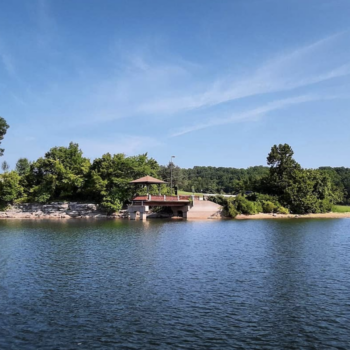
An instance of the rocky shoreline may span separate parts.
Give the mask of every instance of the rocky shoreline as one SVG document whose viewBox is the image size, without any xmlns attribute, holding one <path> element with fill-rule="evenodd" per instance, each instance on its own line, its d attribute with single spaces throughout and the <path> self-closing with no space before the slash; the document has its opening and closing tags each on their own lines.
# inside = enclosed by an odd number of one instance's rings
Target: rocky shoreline
<svg viewBox="0 0 350 350">
<path fill-rule="evenodd" d="M 59 219 L 82 218 L 127 218 L 129 214 L 125 211 L 122 211 L 109 215 L 104 211 L 100 210 L 96 204 L 89 204 L 73 202 L 65 203 L 55 202 L 48 204 L 38 204 L 28 203 L 13 205 L 6 210 L 0 213 L 0 218 L 23 219 Z"/>
<path fill-rule="evenodd" d="M 4 211 L 0 212 L 0 219 L 128 219 L 129 217 L 127 210 L 122 210 L 116 213 L 109 215 L 98 207 L 98 205 L 90 203 L 84 203 L 70 202 L 66 203 L 60 202 L 54 202 L 49 204 L 42 204 L 30 203 L 18 204 L 11 206 Z M 273 219 L 307 219 L 314 218 L 318 219 L 323 218 L 350 218 L 350 213 L 331 213 L 317 214 L 295 215 L 289 214 L 285 215 L 281 214 L 265 214 L 262 213 L 254 215 L 237 215 L 236 220 L 250 220 Z M 149 218 L 160 218 L 169 219 L 174 216 L 167 213 L 152 213 L 146 216 Z M 214 215 L 207 217 L 204 218 L 207 219 L 231 219 L 223 216 L 221 210 Z M 205 219 L 200 217 L 194 219 Z"/>
</svg>

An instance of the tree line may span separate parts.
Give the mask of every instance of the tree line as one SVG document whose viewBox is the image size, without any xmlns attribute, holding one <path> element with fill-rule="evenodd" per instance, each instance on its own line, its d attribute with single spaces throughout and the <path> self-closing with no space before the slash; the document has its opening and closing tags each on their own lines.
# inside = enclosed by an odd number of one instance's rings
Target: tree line
<svg viewBox="0 0 350 350">
<path fill-rule="evenodd" d="M 321 167 L 317 169 L 302 169 L 300 165 L 293 159 L 293 151 L 289 145 L 276 145 L 272 149 L 268 157 L 267 162 L 268 166 L 255 166 L 244 169 L 225 167 L 198 166 L 188 169 L 182 169 L 173 165 L 173 183 L 180 189 L 190 192 L 196 192 L 220 194 L 245 195 L 251 192 L 275 195 L 279 196 L 287 190 L 291 190 L 291 185 L 298 182 L 297 174 L 313 181 L 320 177 L 325 181 L 330 182 L 334 199 L 337 204 L 350 204 L 350 168 L 340 167 Z M 170 181 L 170 168 L 173 164 L 169 163 L 169 165 L 160 167 L 160 174 L 165 181 Z M 281 164 L 271 161 L 278 156 L 281 160 Z M 280 186 L 283 180 L 286 188 Z"/>
<path fill-rule="evenodd" d="M 23 158 L 16 163 L 16 170 L 6 172 L 1 174 L 0 189 L 0 200 L 3 205 L 15 203 L 33 202 L 38 203 L 47 203 L 55 201 L 91 201 L 97 203 L 108 212 L 114 212 L 120 210 L 125 203 L 135 194 L 135 186 L 131 186 L 129 182 L 144 175 L 158 176 L 159 164 L 153 159 L 144 154 L 136 156 L 128 157 L 123 154 L 112 155 L 108 153 L 92 161 L 84 156 L 78 144 L 70 143 L 68 147 L 55 147 L 49 150 L 44 156 L 33 162 Z M 140 188 L 140 192 L 145 190 Z"/>
<path fill-rule="evenodd" d="M 157 161 L 145 154 L 127 157 L 123 154 L 113 154 L 107 153 L 92 161 L 84 156 L 78 144 L 71 142 L 68 147 L 53 147 L 42 157 L 34 161 L 23 158 L 19 159 L 14 170 L 10 171 L 7 163 L 2 165 L 3 172 L 0 176 L 0 203 L 2 207 L 14 203 L 29 202 L 46 203 L 54 201 L 93 201 L 110 212 L 120 210 L 136 193 L 145 194 L 145 188 L 129 185 L 130 181 L 148 175 L 160 178 L 168 182 L 172 172 L 173 183 L 179 190 L 209 193 L 238 194 L 237 198 L 228 200 L 218 197 L 212 200 L 220 202 L 231 216 L 240 213 L 270 212 L 274 211 L 300 213 L 326 212 L 331 210 L 333 204 L 344 204 L 350 202 L 350 169 L 324 167 L 317 169 L 304 169 L 294 160 L 292 148 L 287 144 L 273 146 L 267 158 L 267 166 L 259 166 L 242 169 L 219 167 L 202 167 L 196 166 L 190 169 L 182 169 L 170 163 L 166 166 L 159 165 Z M 0 145 L 9 126 L 4 119 L 0 117 Z M 161 194 L 170 194 L 169 186 L 161 186 Z M 158 194 L 159 188 L 153 185 L 150 190 L 152 194 Z M 0 156 L 5 151 L 0 148 Z"/>
<path fill-rule="evenodd" d="M 270 167 L 268 171 L 264 176 L 253 179 L 250 183 L 250 187 L 251 191 L 248 195 L 240 194 L 235 198 L 213 198 L 214 201 L 221 204 L 230 216 L 234 217 L 238 214 L 255 214 L 261 212 L 270 213 L 275 212 L 284 214 L 291 213 L 297 214 L 316 213 L 323 213 L 330 212 L 334 204 L 347 202 L 347 193 L 344 186 L 338 186 L 329 174 L 329 169 L 304 169 L 297 163 L 293 157 L 294 153 L 291 147 L 287 144 L 273 146 L 267 158 L 267 163 Z"/>
</svg>

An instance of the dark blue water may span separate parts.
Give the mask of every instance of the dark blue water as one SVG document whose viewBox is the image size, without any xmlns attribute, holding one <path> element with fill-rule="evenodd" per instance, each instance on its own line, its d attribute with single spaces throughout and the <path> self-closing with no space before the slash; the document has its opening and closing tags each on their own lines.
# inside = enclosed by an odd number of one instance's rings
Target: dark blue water
<svg viewBox="0 0 350 350">
<path fill-rule="evenodd" d="M 219 349 L 350 349 L 350 220 L 242 221 L 180 222 L 150 221 L 145 223 L 122 221 L 0 221 L 0 349 Z"/>
</svg>

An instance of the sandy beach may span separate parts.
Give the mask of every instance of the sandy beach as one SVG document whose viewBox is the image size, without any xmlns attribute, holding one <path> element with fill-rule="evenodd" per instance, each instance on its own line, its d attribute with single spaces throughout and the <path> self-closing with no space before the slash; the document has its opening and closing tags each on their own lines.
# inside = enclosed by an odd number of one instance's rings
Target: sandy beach
<svg viewBox="0 0 350 350">
<path fill-rule="evenodd" d="M 273 219 L 331 219 L 350 218 L 350 213 L 334 213 L 330 212 L 332 213 L 309 214 L 300 215 L 286 214 L 288 215 L 282 214 L 267 214 L 263 213 L 252 215 L 237 215 L 236 220 L 250 220 Z"/>
</svg>

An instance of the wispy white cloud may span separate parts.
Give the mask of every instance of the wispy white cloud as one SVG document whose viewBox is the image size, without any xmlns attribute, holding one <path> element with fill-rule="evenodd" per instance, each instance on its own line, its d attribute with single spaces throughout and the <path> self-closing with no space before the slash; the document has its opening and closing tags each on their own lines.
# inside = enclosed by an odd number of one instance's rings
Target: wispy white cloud
<svg viewBox="0 0 350 350">
<path fill-rule="evenodd" d="M 341 32 L 295 50 L 293 52 L 282 54 L 267 62 L 257 69 L 248 77 L 244 78 L 226 77 L 213 82 L 204 92 L 193 94 L 189 93 L 165 99 L 159 99 L 148 102 L 140 106 L 139 111 L 146 113 L 174 113 L 201 108 L 210 107 L 223 103 L 247 97 L 270 93 L 286 91 L 315 84 L 335 78 L 345 76 L 350 74 L 350 50 L 344 50 L 338 60 L 329 60 L 327 57 L 330 50 L 334 50 L 338 48 L 342 48 L 349 40 L 349 32 Z"/>
<path fill-rule="evenodd" d="M 171 134 L 171 137 L 175 137 L 179 136 L 195 131 L 215 126 L 229 124 L 237 122 L 245 121 L 254 120 L 267 114 L 270 112 L 283 109 L 290 106 L 320 100 L 327 100 L 337 98 L 340 96 L 329 96 L 307 95 L 300 95 L 302 96 L 293 97 L 274 101 L 247 111 L 231 115 L 227 117 L 212 118 L 204 122 L 200 123 L 187 127 L 181 129 Z"/>
<path fill-rule="evenodd" d="M 349 32 L 342 32 L 307 45 L 290 52 L 281 54 L 264 63 L 247 76 L 241 77 L 225 76 L 208 83 L 208 78 L 205 74 L 203 68 L 184 61 L 165 63 L 152 59 L 152 54 L 119 49 L 114 71 L 111 76 L 97 83 L 85 84 L 92 87 L 83 95 L 90 96 L 85 102 L 88 107 L 89 112 L 85 114 L 84 120 L 77 120 L 76 124 L 87 124 L 137 116 L 146 116 L 152 118 L 164 118 L 168 115 L 213 107 L 223 103 L 263 94 L 283 92 L 323 82 L 350 74 L 350 51 L 346 51 L 335 60 L 331 60 L 319 57 L 328 57 L 328 52 L 342 46 L 349 37 Z M 199 86 L 207 86 L 205 91 L 200 92 Z M 82 75 L 87 77 L 90 73 Z"/>
<path fill-rule="evenodd" d="M 124 50 L 122 46 L 115 52 L 108 52 L 110 57 L 105 57 L 106 67 L 97 68 L 90 65 L 88 57 L 79 57 L 79 65 L 70 68 L 72 72 L 69 76 L 63 70 L 61 79 L 51 79 L 36 88 L 21 89 L 23 96 L 11 96 L 23 105 L 28 104 L 31 110 L 38 110 L 40 114 L 37 120 L 50 124 L 52 120 L 60 120 L 61 124 L 54 127 L 65 129 L 68 121 L 70 127 L 89 125 L 124 118 L 147 118 L 151 121 L 190 111 L 201 109 L 205 114 L 212 113 L 206 110 L 227 102 L 263 94 L 284 92 L 303 87 L 309 87 L 308 91 L 314 91 L 311 85 L 323 82 L 350 74 L 350 50 L 343 48 L 349 37 L 349 32 L 342 32 L 289 52 L 281 54 L 264 63 L 258 68 L 252 69 L 252 73 L 237 77 L 231 75 L 212 80 L 205 72 L 205 68 L 180 59 L 161 60 L 148 52 Z M 236 114 L 231 117 L 223 117 L 219 120 L 209 120 L 202 124 L 184 128 L 173 134 L 175 136 L 213 125 L 225 124 L 234 120 L 245 120 L 268 112 L 254 109 L 246 113 Z M 51 23 L 46 1 L 39 1 L 39 9 L 42 13 L 41 25 L 50 27 Z M 268 108 L 284 108 L 295 103 L 289 102 L 283 107 L 277 107 L 276 102 L 271 102 Z M 281 101 L 294 101 L 295 97 Z"/>
<path fill-rule="evenodd" d="M 84 111 L 84 118 L 75 118 L 69 122 L 75 125 L 86 125 L 110 121 L 125 118 L 146 115 L 139 108 L 140 105 L 145 103 L 156 96 L 165 98 L 191 80 L 191 74 L 190 69 L 186 63 L 179 65 L 174 63 L 154 62 L 150 59 L 146 59 L 139 55 L 129 54 L 116 64 L 117 67 L 109 77 L 102 79 L 96 79 L 96 72 L 80 69 L 81 80 L 71 85 L 70 81 L 64 90 L 61 86 L 59 90 L 67 92 L 67 96 L 61 96 L 61 100 L 68 100 L 64 105 L 71 104 L 78 107 L 80 112 Z M 53 86 L 44 93 L 46 97 L 45 100 L 55 102 L 57 87 Z M 79 90 L 83 100 L 74 92 Z"/>
</svg>

